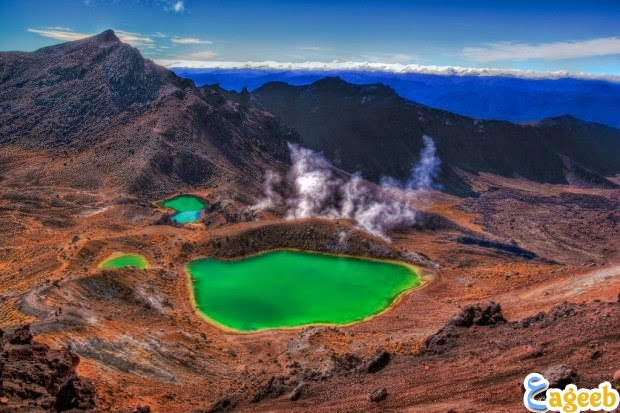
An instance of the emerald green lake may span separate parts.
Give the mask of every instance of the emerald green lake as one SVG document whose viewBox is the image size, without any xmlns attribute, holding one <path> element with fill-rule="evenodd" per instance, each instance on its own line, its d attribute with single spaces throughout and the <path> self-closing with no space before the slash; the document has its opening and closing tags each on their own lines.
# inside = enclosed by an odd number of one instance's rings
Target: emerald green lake
<svg viewBox="0 0 620 413">
<path fill-rule="evenodd" d="M 201 213 L 207 205 L 204 202 L 195 196 L 187 195 L 183 195 L 163 201 L 161 204 L 163 207 L 171 209 L 177 212 L 170 218 L 176 222 L 182 224 L 198 221 Z"/>
<path fill-rule="evenodd" d="M 143 256 L 138 254 L 116 254 L 107 258 L 107 259 L 100 263 L 99 267 L 105 269 L 110 269 L 128 267 L 133 267 L 141 269 L 145 269 L 148 267 L 148 263 L 147 259 Z"/>
<path fill-rule="evenodd" d="M 412 268 L 398 263 L 294 251 L 274 251 L 263 254 L 229 261 L 206 258 L 190 262 L 186 267 L 191 279 L 195 305 L 202 314 L 219 325 L 239 331 L 252 331 L 275 328 L 294 327 L 312 324 L 345 324 L 363 320 L 388 308 L 400 294 L 407 290 L 420 285 L 420 279 Z"/>
</svg>

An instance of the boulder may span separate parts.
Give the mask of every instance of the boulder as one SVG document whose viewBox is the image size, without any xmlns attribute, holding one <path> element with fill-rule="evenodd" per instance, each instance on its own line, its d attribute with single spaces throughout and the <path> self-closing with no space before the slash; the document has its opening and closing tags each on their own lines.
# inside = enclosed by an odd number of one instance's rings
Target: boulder
<svg viewBox="0 0 620 413">
<path fill-rule="evenodd" d="M 366 360 L 361 367 L 361 371 L 367 373 L 375 373 L 381 370 L 386 367 L 389 363 L 391 359 L 391 354 L 386 351 L 382 350 L 378 350 L 375 354 Z"/>
<path fill-rule="evenodd" d="M 578 377 L 577 372 L 571 367 L 567 365 L 563 364 L 551 366 L 541 372 L 544 378 L 549 381 L 549 388 L 556 388 L 563 389 L 569 384 L 575 384 L 576 380 Z"/>
<path fill-rule="evenodd" d="M 7 339 L 10 344 L 19 345 L 31 344 L 33 338 L 32 334 L 30 330 L 30 324 L 26 324 L 20 326 L 15 330 L 13 334 L 9 335 Z"/>
<path fill-rule="evenodd" d="M 387 389 L 385 388 L 379 388 L 372 390 L 368 395 L 368 400 L 372 402 L 379 402 L 385 399 L 388 395 Z"/>
<path fill-rule="evenodd" d="M 452 320 L 455 326 L 460 327 L 470 327 L 474 325 L 479 325 L 483 326 L 488 325 L 493 325 L 506 322 L 506 320 L 503 316 L 500 304 L 491 301 L 490 303 L 483 306 L 479 304 L 471 305 L 464 307 Z"/>
<path fill-rule="evenodd" d="M 302 382 L 293 389 L 289 396 L 289 400 L 292 401 L 297 401 L 301 396 L 305 390 L 307 386 L 307 384 Z"/>
</svg>

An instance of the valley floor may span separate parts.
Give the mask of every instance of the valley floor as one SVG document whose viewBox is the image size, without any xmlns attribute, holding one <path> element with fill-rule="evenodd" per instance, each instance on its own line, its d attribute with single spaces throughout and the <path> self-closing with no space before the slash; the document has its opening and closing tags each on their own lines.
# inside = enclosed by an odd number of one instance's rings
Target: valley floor
<svg viewBox="0 0 620 413">
<path fill-rule="evenodd" d="M 255 221 L 244 214 L 246 206 L 238 202 L 222 203 L 222 193 L 215 190 L 188 190 L 215 205 L 199 224 L 180 227 L 161 224 L 164 212 L 151 202 L 134 197 L 65 188 L 14 184 L 7 174 L 0 183 L 0 328 L 10 332 L 20 323 L 30 323 L 36 340 L 53 348 L 68 346 L 82 358 L 77 373 L 96 382 L 99 410 L 131 411 L 138 405 L 149 405 L 153 411 L 177 412 L 198 411 L 388 411 L 434 412 L 523 411 L 521 383 L 528 373 L 567 366 L 577 387 L 594 387 L 606 379 L 619 388 L 613 377 L 620 365 L 620 191 L 547 185 L 486 175 L 468 177 L 481 197 L 461 199 L 434 192 L 419 200 L 420 220 L 416 227 L 393 232 L 391 244 L 362 232 L 347 220 L 308 219 L 285 221 L 270 212 L 260 212 Z M 393 309 L 362 323 L 344 327 L 314 327 L 243 334 L 225 332 L 205 322 L 191 307 L 185 263 L 202 256 L 233 257 L 276 247 L 298 248 L 404 260 L 418 266 L 430 281 L 428 285 L 405 296 Z M 507 323 L 452 328 L 450 319 L 470 304 L 498 302 Z M 96 265 L 110 253 L 122 251 L 144 254 L 152 265 L 146 270 L 99 270 Z M 369 402 L 368 393 L 385 388 L 388 394 L 384 401 Z M 9 397 L 8 406 L 21 401 Z"/>
</svg>

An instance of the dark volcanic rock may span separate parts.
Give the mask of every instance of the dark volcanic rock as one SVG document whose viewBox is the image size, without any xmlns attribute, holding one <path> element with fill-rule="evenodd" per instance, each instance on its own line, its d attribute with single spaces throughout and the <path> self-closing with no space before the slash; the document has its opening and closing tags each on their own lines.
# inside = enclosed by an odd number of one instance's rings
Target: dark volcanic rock
<svg viewBox="0 0 620 413">
<path fill-rule="evenodd" d="M 430 353 L 431 354 L 442 354 L 447 350 L 455 346 L 459 335 L 457 331 L 456 327 L 452 321 L 450 321 L 434 334 L 427 337 L 424 342 L 424 345 L 420 352 L 422 354 Z"/>
<path fill-rule="evenodd" d="M 391 359 L 391 354 L 384 350 L 380 350 L 374 355 L 365 361 L 360 370 L 367 373 L 375 373 L 381 370 L 386 367 L 389 363 Z"/>
<path fill-rule="evenodd" d="M 381 388 L 379 389 L 375 389 L 371 391 L 368 395 L 368 400 L 372 402 L 378 402 L 384 400 L 388 395 L 387 389 L 385 388 Z"/>
<path fill-rule="evenodd" d="M 547 313 L 541 312 L 533 316 L 528 317 L 520 321 L 520 325 L 526 328 L 534 325 L 540 328 L 545 328 L 550 326 L 558 321 L 568 317 L 572 317 L 577 313 L 574 305 L 565 301 L 564 303 L 554 307 Z"/>
<path fill-rule="evenodd" d="M 459 329 L 471 327 L 475 325 L 484 326 L 492 326 L 505 323 L 506 321 L 501 312 L 501 306 L 497 303 L 491 302 L 485 305 L 477 304 L 464 307 L 458 314 L 453 317 L 436 333 L 426 338 L 420 353 L 441 354 L 456 345 L 459 334 Z"/>
<path fill-rule="evenodd" d="M 6 396 L 9 401 L 9 408 L 16 412 L 26 406 L 38 406 L 42 409 L 48 410 L 54 407 L 58 412 L 73 409 L 86 410 L 94 408 L 96 404 L 96 389 L 91 381 L 76 377 L 76 368 L 79 362 L 79 357 L 68 348 L 53 350 L 48 346 L 34 341 L 28 325 L 19 327 L 12 333 L 7 333 L 5 342 L 0 353 L 0 395 Z"/>
<path fill-rule="evenodd" d="M 76 377 L 72 377 L 65 382 L 59 390 L 56 396 L 56 401 L 54 406 L 57 411 L 65 411 L 73 409 L 84 410 L 92 409 L 95 407 L 96 393 L 96 389 L 92 382 Z"/>
<path fill-rule="evenodd" d="M 455 326 L 460 327 L 470 327 L 473 325 L 493 325 L 499 323 L 507 322 L 506 321 L 501 312 L 501 305 L 491 302 L 483 307 L 479 304 L 466 306 L 452 320 Z"/>
<path fill-rule="evenodd" d="M 307 384 L 302 382 L 293 389 L 289 395 L 289 400 L 291 401 L 295 401 L 299 400 L 305 390 L 307 386 Z"/>
<path fill-rule="evenodd" d="M 4 366 L 5 362 L 3 357 L 1 358 L 0 359 L 0 396 L 4 396 L 3 380 Z M 3 338 L 4 332 L 0 328 L 0 355 L 2 355 L 3 354 L 4 342 Z"/>
<path fill-rule="evenodd" d="M 569 384 L 574 384 L 578 378 L 577 372 L 571 367 L 563 364 L 551 366 L 542 371 L 541 373 L 545 379 L 549 380 L 549 388 L 558 388 L 563 389 Z"/>
<path fill-rule="evenodd" d="M 236 407 L 237 402 L 234 398 L 224 397 L 215 402 L 206 412 L 209 413 L 223 412 L 230 411 Z"/>
<path fill-rule="evenodd" d="M 536 258 L 536 254 L 524 249 L 514 245 L 509 245 L 492 241 L 465 236 L 466 237 L 461 237 L 456 241 L 466 245 L 476 245 L 485 248 L 491 248 L 503 252 L 513 254 L 526 259 L 532 259 Z"/>
<path fill-rule="evenodd" d="M 428 231 L 451 230 L 460 229 L 460 227 L 455 223 L 442 215 L 430 212 L 421 211 L 417 211 L 416 216 L 416 221 L 413 226 L 413 228 L 423 231 Z"/>
<path fill-rule="evenodd" d="M 9 335 L 7 339 L 9 343 L 17 345 L 22 344 L 31 344 L 33 338 L 32 334 L 30 330 L 30 325 L 26 324 L 21 326 L 16 329 L 12 335 Z"/>
<path fill-rule="evenodd" d="M 565 302 L 553 308 L 547 314 L 545 318 L 549 323 L 553 323 L 559 320 L 564 318 L 573 316 L 576 314 L 576 310 L 573 304 Z"/>
<path fill-rule="evenodd" d="M 256 403 L 264 399 L 269 398 L 274 398 L 278 397 L 283 394 L 286 389 L 285 383 L 285 378 L 281 376 L 273 376 L 260 390 L 252 399 L 252 403 Z"/>
<path fill-rule="evenodd" d="M 358 356 L 352 353 L 346 353 L 342 355 L 332 354 L 331 357 L 333 363 L 333 367 L 332 372 L 338 374 L 347 374 L 357 370 L 364 361 Z"/>
</svg>

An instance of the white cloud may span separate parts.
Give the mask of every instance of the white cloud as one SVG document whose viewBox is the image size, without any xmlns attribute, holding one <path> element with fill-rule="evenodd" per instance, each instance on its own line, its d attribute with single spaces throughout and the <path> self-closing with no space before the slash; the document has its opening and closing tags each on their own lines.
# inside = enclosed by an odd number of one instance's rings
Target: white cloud
<svg viewBox="0 0 620 413">
<path fill-rule="evenodd" d="M 116 30 L 115 32 L 117 36 L 122 42 L 127 43 L 133 46 L 140 47 L 148 46 L 154 44 L 154 40 L 148 36 L 137 33 Z"/>
<path fill-rule="evenodd" d="M 374 54 L 365 54 L 360 57 L 371 63 L 386 64 L 397 64 L 408 65 L 415 61 L 420 59 L 417 56 L 409 54 L 403 53 L 390 54 L 384 53 L 378 53 Z"/>
<path fill-rule="evenodd" d="M 200 44 L 212 44 L 212 42 L 207 40 L 203 40 L 196 38 L 180 38 L 176 37 L 171 39 L 171 42 L 177 44 L 191 45 Z"/>
<path fill-rule="evenodd" d="M 44 28 L 38 29 L 28 28 L 27 31 L 37 34 L 41 36 L 63 41 L 73 41 L 82 39 L 95 35 L 92 33 L 79 33 L 67 28 L 53 27 L 55 28 Z M 144 47 L 148 48 L 154 46 L 154 40 L 148 36 L 138 33 L 128 32 L 120 30 L 115 30 L 117 37 L 123 42 L 136 47 Z"/>
<path fill-rule="evenodd" d="M 172 7 L 175 13 L 179 13 L 184 11 L 185 7 L 184 6 L 184 2 L 181 0 L 179 0 L 174 3 L 173 7 Z"/>
<path fill-rule="evenodd" d="M 407 63 L 417 59 L 417 57 L 412 55 L 401 53 L 392 56 L 391 59 L 394 63 Z"/>
<path fill-rule="evenodd" d="M 82 39 L 88 37 L 93 35 L 91 34 L 87 34 L 74 32 L 69 29 L 61 28 L 50 28 L 36 29 L 28 28 L 27 31 L 37 34 L 44 37 L 52 38 L 57 40 L 68 41 L 73 41 Z"/>
<path fill-rule="evenodd" d="M 46 29 L 56 30 L 67 31 L 72 31 L 72 29 L 70 28 L 59 26 L 55 26 L 53 27 L 43 27 Z"/>
<path fill-rule="evenodd" d="M 620 83 L 620 75 L 602 75 L 577 72 L 560 71 L 546 72 L 527 70 L 459 67 L 393 63 L 361 62 L 350 61 L 346 62 L 335 61 L 331 62 L 303 62 L 299 63 L 291 62 L 264 61 L 260 62 L 204 61 L 195 60 L 189 59 L 158 59 L 157 63 L 169 68 L 242 69 L 319 71 L 323 72 L 332 71 L 358 71 L 431 74 L 455 76 L 502 76 L 518 78 L 543 79 L 573 78 L 586 79 L 598 79 Z"/>
<path fill-rule="evenodd" d="M 191 59 L 195 59 L 199 60 L 204 59 L 210 59 L 218 55 L 217 54 L 217 53 L 213 51 L 198 51 L 200 52 L 191 53 L 188 57 Z"/>
<path fill-rule="evenodd" d="M 505 42 L 491 43 L 483 47 L 467 47 L 462 50 L 462 54 L 467 58 L 473 61 L 484 62 L 537 59 L 554 60 L 580 58 L 620 54 L 620 38 L 616 37 L 608 37 L 579 41 L 572 41 L 549 43 L 544 43 L 533 45 L 521 43 Z"/>
<path fill-rule="evenodd" d="M 327 51 L 331 50 L 331 49 L 318 46 L 309 46 L 305 47 L 300 47 L 300 50 L 311 51 Z"/>
</svg>

